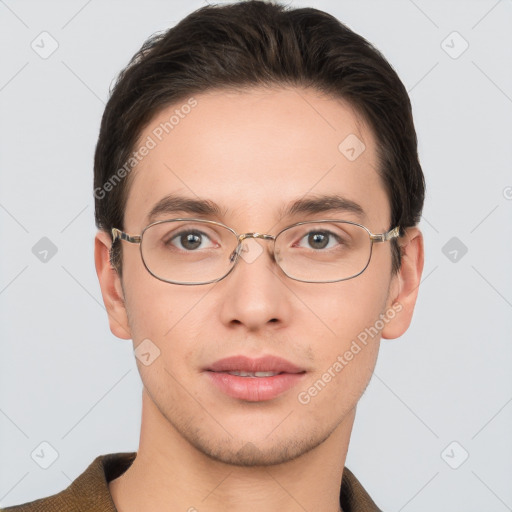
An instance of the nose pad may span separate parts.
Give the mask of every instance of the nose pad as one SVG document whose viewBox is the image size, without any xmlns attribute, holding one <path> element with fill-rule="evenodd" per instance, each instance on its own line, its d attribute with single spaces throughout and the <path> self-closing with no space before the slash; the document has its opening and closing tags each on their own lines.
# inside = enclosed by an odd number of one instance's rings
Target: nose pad
<svg viewBox="0 0 512 512">
<path fill-rule="evenodd" d="M 247 237 L 242 243 L 242 248 L 240 251 L 240 257 L 247 263 L 251 264 L 263 253 L 264 249 L 261 243 L 257 242 L 255 238 L 251 238 Z"/>
<path fill-rule="evenodd" d="M 275 249 L 273 253 L 272 258 L 275 263 L 276 263 L 279 267 L 282 260 L 281 252 L 279 249 Z M 275 246 L 273 247 L 275 248 Z"/>
<path fill-rule="evenodd" d="M 263 240 L 270 240 L 273 238 L 268 235 L 261 235 L 258 233 L 250 233 L 245 235 L 240 244 L 234 249 L 229 258 L 230 263 L 232 263 L 240 257 L 247 263 L 253 263 L 265 250 L 264 243 L 257 241 L 257 237 Z M 279 261 L 281 258 L 277 259 L 277 254 L 274 254 L 271 249 L 268 254 L 273 262 Z"/>
<path fill-rule="evenodd" d="M 239 256 L 242 249 L 242 244 L 239 244 L 233 251 L 230 256 L 229 259 L 230 263 L 233 263 Z"/>
</svg>

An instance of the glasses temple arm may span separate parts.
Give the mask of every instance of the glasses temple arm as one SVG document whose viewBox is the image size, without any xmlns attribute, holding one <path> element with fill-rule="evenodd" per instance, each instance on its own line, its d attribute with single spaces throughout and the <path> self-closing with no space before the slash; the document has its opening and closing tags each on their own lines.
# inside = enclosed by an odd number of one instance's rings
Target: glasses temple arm
<svg viewBox="0 0 512 512">
<path fill-rule="evenodd" d="M 400 227 L 398 226 L 391 230 L 386 233 L 376 234 L 372 234 L 370 235 L 370 239 L 374 242 L 383 242 L 396 238 L 400 236 Z"/>
<path fill-rule="evenodd" d="M 140 243 L 141 239 L 141 236 L 132 236 L 116 228 L 112 228 L 111 233 L 112 231 L 112 243 L 114 243 L 117 239 L 121 239 L 127 241 L 131 243 Z"/>
</svg>

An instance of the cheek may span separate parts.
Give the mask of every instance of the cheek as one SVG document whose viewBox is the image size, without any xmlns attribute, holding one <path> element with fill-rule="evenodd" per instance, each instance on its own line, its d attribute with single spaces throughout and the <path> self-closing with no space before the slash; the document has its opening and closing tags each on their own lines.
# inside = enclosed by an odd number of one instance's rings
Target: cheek
<svg viewBox="0 0 512 512">
<path fill-rule="evenodd" d="M 179 291 L 175 290 L 176 286 L 160 281 L 152 276 L 145 268 L 139 254 L 134 251 L 127 256 L 123 263 L 124 272 L 125 304 L 135 347 L 145 338 L 156 340 L 163 338 L 163 336 L 172 326 L 178 313 L 174 298 Z"/>
<path fill-rule="evenodd" d="M 181 387 L 175 383 L 180 383 L 188 389 L 193 389 L 193 381 L 189 380 L 193 373 L 189 371 L 196 366 L 194 357 L 197 357 L 198 347 L 194 347 L 196 340 L 201 339 L 201 324 L 200 297 L 191 294 L 192 290 L 158 281 L 148 274 L 154 283 L 146 280 L 142 283 L 135 283 L 131 290 L 129 304 L 127 305 L 136 361 L 141 379 L 146 389 L 156 402 L 159 397 L 167 397 L 168 404 L 179 403 L 178 398 L 182 392 Z"/>
<path fill-rule="evenodd" d="M 307 297 L 303 296 L 303 300 L 316 315 L 309 315 L 309 328 L 305 330 L 310 333 L 307 342 L 315 355 L 315 370 L 307 384 L 318 382 L 318 387 L 332 380 L 333 384 L 328 386 L 332 393 L 342 392 L 357 398 L 369 381 L 377 359 L 380 341 L 380 332 L 383 326 L 380 315 L 385 311 L 390 277 L 388 273 L 383 271 L 383 265 L 374 265 L 373 270 L 369 268 L 362 274 L 354 279 L 338 283 L 326 284 L 325 291 L 311 291 Z M 324 397 L 331 394 L 327 392 Z"/>
<path fill-rule="evenodd" d="M 131 290 L 127 304 L 127 308 L 134 341 L 146 338 L 153 339 L 160 344 L 164 345 L 170 342 L 186 345 L 188 340 L 197 339 L 202 324 L 201 320 L 204 316 L 201 303 L 202 295 L 198 291 L 183 287 L 176 289 L 178 285 L 163 283 L 150 286 L 146 283 L 137 288 L 136 283 Z"/>
<path fill-rule="evenodd" d="M 316 313 L 324 327 L 322 331 L 327 339 L 332 339 L 331 347 L 340 349 L 366 329 L 375 324 L 380 314 L 384 311 L 388 294 L 389 280 L 381 278 L 364 273 L 354 279 L 334 284 L 325 284 L 331 287 L 323 293 L 310 294 L 309 297 L 303 297 L 304 302 L 310 305 L 310 309 Z"/>
<path fill-rule="evenodd" d="M 379 318 L 385 307 L 388 284 L 387 280 L 370 274 L 365 279 L 363 274 L 354 279 L 333 285 L 335 289 L 325 294 L 323 301 L 317 298 L 314 307 L 312 297 L 308 298 L 312 310 L 320 311 L 321 325 L 316 318 L 317 336 L 310 336 L 308 342 L 315 356 L 315 369 L 298 392 L 297 401 L 307 407 L 303 410 L 321 427 L 323 423 L 317 419 L 322 418 L 326 421 L 343 417 L 357 403 L 369 382 L 377 359 L 380 342 Z M 314 333 L 316 329 L 311 327 L 307 332 Z"/>
<path fill-rule="evenodd" d="M 165 371 L 164 367 L 174 375 L 183 374 L 185 369 L 194 367 L 194 360 L 201 351 L 197 341 L 204 338 L 204 319 L 208 317 L 204 307 L 208 301 L 203 299 L 208 292 L 208 288 L 174 285 L 160 281 L 149 274 L 141 262 L 136 261 L 130 270 L 126 293 L 126 306 L 136 357 L 139 352 L 148 352 L 159 355 L 154 364 L 146 366 L 141 358 L 137 363 L 143 380 L 147 386 L 151 386 L 151 382 L 157 384 L 160 377 L 167 383 L 169 376 Z"/>
</svg>

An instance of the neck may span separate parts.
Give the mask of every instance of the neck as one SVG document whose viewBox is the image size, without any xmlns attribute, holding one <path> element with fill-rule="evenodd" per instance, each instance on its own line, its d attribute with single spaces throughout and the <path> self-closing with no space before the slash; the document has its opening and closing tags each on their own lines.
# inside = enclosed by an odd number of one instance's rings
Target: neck
<svg viewBox="0 0 512 512">
<path fill-rule="evenodd" d="M 268 511 L 295 512 L 306 510 L 340 511 L 339 499 L 340 487 L 352 426 L 355 418 L 354 408 L 322 444 L 291 461 L 275 465 L 242 467 L 228 464 L 212 459 L 193 446 L 182 437 L 159 411 L 143 389 L 143 404 L 141 433 L 137 456 L 129 469 L 118 478 L 109 482 L 109 488 L 118 512 L 147 512 L 157 510 L 180 510 L 190 512 L 205 510 L 216 512 L 228 510 L 233 512 L 246 511 L 249 503 L 255 509 Z"/>
</svg>

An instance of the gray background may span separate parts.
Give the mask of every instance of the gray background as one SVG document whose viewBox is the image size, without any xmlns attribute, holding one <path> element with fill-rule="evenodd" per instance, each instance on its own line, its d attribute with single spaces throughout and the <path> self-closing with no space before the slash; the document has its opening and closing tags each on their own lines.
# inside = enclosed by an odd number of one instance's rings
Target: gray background
<svg viewBox="0 0 512 512">
<path fill-rule="evenodd" d="M 426 246 L 426 263 L 416 311 L 410 330 L 398 340 L 383 341 L 376 372 L 358 408 L 347 463 L 380 507 L 387 511 L 512 511 L 512 314 L 511 226 L 512 222 L 512 1 L 351 1 L 292 1 L 293 6 L 313 6 L 330 12 L 375 44 L 392 63 L 410 92 L 428 191 L 422 223 Z M 1 67 L 0 72 L 0 166 L 1 170 L 0 207 L 1 246 L 0 275 L 0 506 L 9 506 L 63 490 L 99 454 L 138 449 L 141 384 L 129 341 L 118 340 L 110 333 L 93 262 L 92 158 L 102 113 L 112 79 L 151 33 L 168 28 L 204 2 L 196 1 L 71 1 L 49 2 L 0 0 Z M 44 60 L 31 46 L 32 40 L 40 53 L 51 49 L 53 38 L 59 47 Z M 48 243 L 46 236 L 58 250 L 41 261 Z"/>
</svg>

